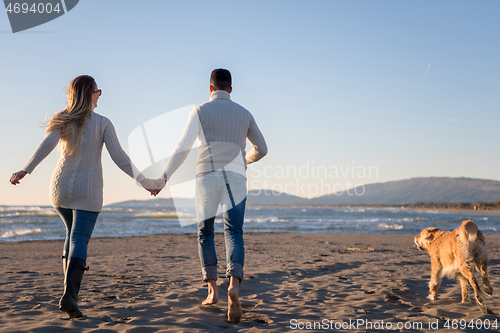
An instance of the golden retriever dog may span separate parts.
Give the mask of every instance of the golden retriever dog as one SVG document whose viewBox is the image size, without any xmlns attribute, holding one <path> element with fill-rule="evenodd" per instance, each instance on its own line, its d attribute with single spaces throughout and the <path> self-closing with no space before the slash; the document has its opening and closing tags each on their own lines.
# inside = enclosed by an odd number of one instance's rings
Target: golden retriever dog
<svg viewBox="0 0 500 333">
<path fill-rule="evenodd" d="M 429 284 L 430 292 L 429 299 L 434 300 L 438 299 L 438 290 L 443 276 L 452 277 L 458 277 L 461 283 L 462 299 L 462 303 L 469 302 L 469 283 L 472 285 L 477 303 L 483 313 L 491 313 L 484 301 L 483 293 L 474 275 L 474 265 L 481 275 L 485 294 L 492 295 L 493 289 L 488 278 L 487 269 L 488 257 L 483 234 L 471 220 L 465 220 L 461 226 L 453 231 L 445 231 L 435 228 L 426 228 L 418 235 L 414 236 L 414 241 L 419 250 L 427 252 L 431 258 L 431 278 Z"/>
</svg>

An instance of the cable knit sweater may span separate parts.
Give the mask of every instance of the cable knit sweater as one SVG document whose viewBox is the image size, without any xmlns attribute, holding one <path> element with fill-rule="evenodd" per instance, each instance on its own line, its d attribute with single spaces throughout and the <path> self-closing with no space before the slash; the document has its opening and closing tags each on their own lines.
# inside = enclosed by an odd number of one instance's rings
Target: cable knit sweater
<svg viewBox="0 0 500 333">
<path fill-rule="evenodd" d="M 241 174 L 246 178 L 246 168 L 248 164 L 258 161 L 267 154 L 267 146 L 264 138 L 250 112 L 238 104 L 230 100 L 230 94 L 222 89 L 211 93 L 210 101 L 195 107 L 190 115 L 181 138 L 177 144 L 161 177 L 168 181 L 172 175 L 186 159 L 196 140 L 199 139 L 198 156 L 196 167 L 196 174 L 218 170 L 230 171 Z M 247 137 L 252 145 L 252 150 L 246 154 L 245 149 Z"/>
<path fill-rule="evenodd" d="M 126 174 L 140 182 L 145 178 L 135 167 L 128 156 L 120 145 L 114 127 L 109 119 L 96 113 L 92 112 L 84 122 L 78 153 L 71 155 L 61 153 L 57 166 L 53 173 L 50 188 L 51 203 L 55 207 L 83 210 L 95 212 L 101 212 L 103 203 L 103 179 L 101 159 L 103 145 L 104 143 L 112 159 Z M 38 164 L 54 150 L 60 140 L 60 134 L 57 129 L 47 134 L 31 157 L 23 170 L 31 174 Z"/>
</svg>

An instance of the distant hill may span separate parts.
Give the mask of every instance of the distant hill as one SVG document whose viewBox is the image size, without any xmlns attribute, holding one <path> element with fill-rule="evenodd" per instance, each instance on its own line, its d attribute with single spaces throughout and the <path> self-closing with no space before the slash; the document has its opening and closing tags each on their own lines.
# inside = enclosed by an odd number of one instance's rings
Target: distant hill
<svg viewBox="0 0 500 333">
<path fill-rule="evenodd" d="M 346 205 L 369 204 L 385 204 L 389 205 L 398 204 L 411 204 L 421 202 L 446 203 L 475 202 L 493 202 L 500 201 L 500 181 L 464 178 L 431 177 L 429 178 L 419 178 L 364 185 L 364 195 L 352 195 L 355 191 L 351 189 L 351 195 L 345 193 L 340 195 L 332 194 L 312 199 L 308 202 L 318 205 Z M 356 193 L 363 193 L 362 186 L 356 189 Z"/>
<path fill-rule="evenodd" d="M 415 178 L 404 180 L 364 185 L 348 192 L 332 194 L 310 199 L 303 198 L 283 193 L 278 193 L 267 190 L 254 190 L 248 192 L 247 205 L 367 205 L 371 204 L 386 205 L 413 204 L 422 202 L 431 203 L 460 203 L 495 202 L 500 201 L 500 181 L 479 179 L 438 177 L 430 177 L 428 178 Z M 143 201 L 138 200 L 128 201 L 112 204 L 107 207 L 156 207 L 160 206 L 167 207 L 174 207 L 172 199 L 157 198 Z M 194 206 L 194 199 L 176 199 L 176 203 L 180 201 L 182 205 Z M 363 194 L 358 196 L 354 193 Z"/>
<path fill-rule="evenodd" d="M 297 205 L 310 204 L 308 199 L 295 196 L 284 193 L 278 193 L 268 190 L 253 190 L 248 192 L 247 199 L 247 204 L 252 205 Z"/>
</svg>

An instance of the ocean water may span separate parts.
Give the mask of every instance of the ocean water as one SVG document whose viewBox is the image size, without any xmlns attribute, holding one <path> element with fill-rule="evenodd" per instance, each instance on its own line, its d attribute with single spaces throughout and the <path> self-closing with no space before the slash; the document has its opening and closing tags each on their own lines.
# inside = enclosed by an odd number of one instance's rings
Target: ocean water
<svg viewBox="0 0 500 333">
<path fill-rule="evenodd" d="M 459 226 L 464 219 L 472 219 L 485 234 L 500 234 L 500 215 L 492 214 L 468 214 L 441 212 L 413 211 L 392 208 L 297 206 L 248 206 L 246 211 L 244 232 L 280 232 L 313 233 L 408 234 L 417 234 L 426 227 L 437 227 L 444 230 L 452 230 Z M 181 234 L 197 232 L 194 207 L 179 208 L 176 210 L 172 207 L 105 207 L 99 217 L 92 237 L 123 237 L 158 234 Z M 65 231 L 64 225 L 53 208 L 45 206 L 0 206 L 0 242 L 57 239 L 63 239 Z M 222 219 L 217 217 L 216 232 L 222 232 Z M 190 225 L 181 227 L 181 223 Z"/>
</svg>

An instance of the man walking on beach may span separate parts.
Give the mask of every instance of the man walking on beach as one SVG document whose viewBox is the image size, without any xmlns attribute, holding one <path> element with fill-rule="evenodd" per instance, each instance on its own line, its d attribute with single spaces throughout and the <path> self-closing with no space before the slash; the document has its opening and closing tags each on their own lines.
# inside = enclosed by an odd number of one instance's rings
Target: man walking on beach
<svg viewBox="0 0 500 333">
<path fill-rule="evenodd" d="M 241 106 L 231 101 L 232 81 L 230 72 L 225 69 L 216 69 L 211 73 L 210 86 L 210 101 L 195 107 L 189 117 L 183 134 L 169 160 L 160 181 L 161 189 L 186 159 L 195 141 L 199 139 L 198 157 L 196 168 L 196 207 L 198 226 L 198 243 L 203 279 L 208 285 L 208 297 L 201 303 L 205 305 L 216 304 L 218 300 L 217 273 L 217 260 L 214 241 L 214 221 L 220 203 L 223 212 L 227 265 L 226 275 L 230 280 L 228 291 L 228 322 L 239 322 L 242 312 L 238 297 L 239 285 L 243 278 L 244 253 L 243 226 L 247 189 L 246 182 L 246 172 L 247 164 L 256 162 L 267 154 L 266 143 L 251 113 Z M 254 148 L 245 154 L 246 140 L 248 138 Z"/>
</svg>

